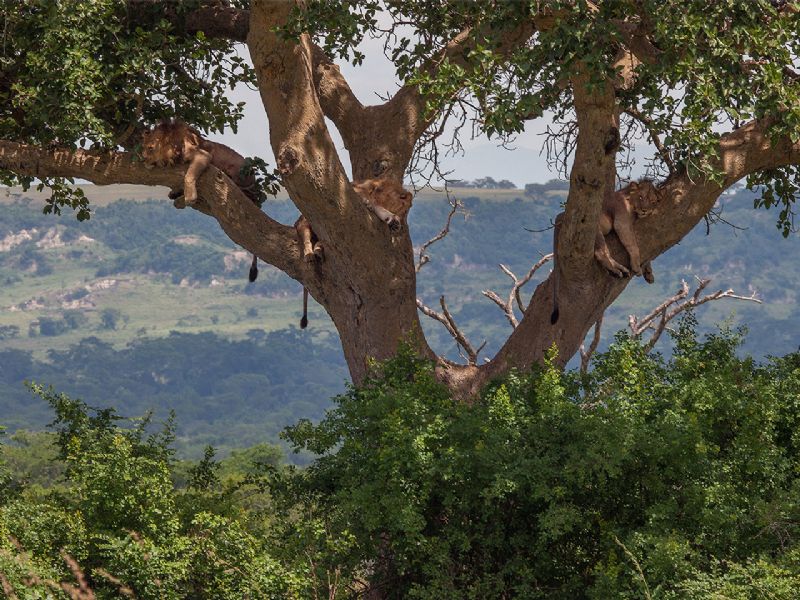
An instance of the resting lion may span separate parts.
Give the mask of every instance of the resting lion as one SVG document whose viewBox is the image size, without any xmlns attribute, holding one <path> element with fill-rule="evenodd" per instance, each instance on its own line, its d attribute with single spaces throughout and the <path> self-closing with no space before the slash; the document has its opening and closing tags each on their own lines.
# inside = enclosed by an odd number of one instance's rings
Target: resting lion
<svg viewBox="0 0 800 600">
<path fill-rule="evenodd" d="M 641 263 L 639 247 L 633 228 L 636 219 L 646 216 L 652 212 L 660 199 L 660 193 L 651 180 L 643 180 L 639 182 L 633 182 L 625 188 L 606 195 L 604 199 L 595 240 L 594 257 L 613 275 L 619 277 L 629 276 L 631 271 L 636 275 L 642 275 L 648 283 L 654 283 L 654 276 L 650 262 Z M 604 236 L 610 233 L 613 228 L 630 257 L 630 271 L 612 258 Z M 559 273 L 555 260 L 557 254 L 558 236 L 563 213 L 556 217 L 554 231 L 554 259 L 553 311 L 551 315 L 551 324 L 555 324 L 559 319 L 558 296 Z"/>
<path fill-rule="evenodd" d="M 261 198 L 255 175 L 245 169 L 245 158 L 229 147 L 223 144 L 204 139 L 196 129 L 181 121 L 166 121 L 143 133 L 142 156 L 145 163 L 150 167 L 166 167 L 181 163 L 189 163 L 185 174 L 183 189 L 177 188 L 170 191 L 169 198 L 175 199 L 183 195 L 185 204 L 190 206 L 197 201 L 197 180 L 210 164 L 221 170 L 236 183 L 246 196 L 258 204 Z M 253 255 L 249 276 L 250 282 L 255 281 L 258 274 L 257 257 Z"/>
<path fill-rule="evenodd" d="M 379 219 L 386 223 L 391 231 L 399 231 L 411 207 L 413 195 L 398 182 L 388 179 L 370 179 L 352 183 L 353 187 L 370 210 L 374 212 Z M 309 221 L 305 216 L 301 215 L 295 224 L 295 226 L 305 261 L 310 262 L 323 258 L 323 247 L 313 230 Z M 305 328 L 308 322 L 307 315 L 308 291 L 304 286 L 303 293 L 303 314 L 300 324 L 300 328 Z"/>
</svg>

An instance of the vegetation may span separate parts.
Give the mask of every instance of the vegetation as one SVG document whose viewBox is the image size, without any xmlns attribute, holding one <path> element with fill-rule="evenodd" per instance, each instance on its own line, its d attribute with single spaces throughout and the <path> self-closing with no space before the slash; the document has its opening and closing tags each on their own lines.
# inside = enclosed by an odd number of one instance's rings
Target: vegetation
<svg viewBox="0 0 800 600">
<path fill-rule="evenodd" d="M 58 585 L 79 587 L 81 576 L 101 599 L 135 594 L 136 598 L 347 598 L 371 586 L 394 598 L 612 598 L 705 599 L 794 598 L 800 582 L 800 353 L 762 363 L 737 357 L 740 334 L 725 330 L 698 341 L 690 318 L 681 325 L 671 360 L 644 354 L 637 341 L 621 335 L 588 376 L 558 370 L 552 364 L 494 382 L 472 405 L 456 402 L 434 376 L 432 363 L 416 358 L 408 348 L 375 371 L 364 385 L 334 399 L 335 407 L 318 426 L 303 420 L 285 433 L 294 446 L 320 455 L 308 469 L 280 466 L 274 450 L 262 446 L 217 464 L 211 451 L 193 467 L 174 462 L 172 422 L 155 430 L 149 420 L 122 421 L 113 410 L 97 410 L 41 387 L 35 388 L 55 412 L 54 454 L 48 461 L 61 466 L 36 482 L 20 482 L 20 445 L 3 448 L 14 468 L 0 467 L 5 487 L 0 502 L 0 571 L 11 590 L 68 597 Z"/>
</svg>

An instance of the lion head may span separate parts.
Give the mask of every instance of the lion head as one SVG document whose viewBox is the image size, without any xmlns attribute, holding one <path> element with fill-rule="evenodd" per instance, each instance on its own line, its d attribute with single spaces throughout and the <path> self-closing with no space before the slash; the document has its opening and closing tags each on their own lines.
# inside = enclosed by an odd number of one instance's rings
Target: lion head
<svg viewBox="0 0 800 600">
<path fill-rule="evenodd" d="M 143 134 L 142 143 L 142 158 L 147 165 L 153 167 L 162 167 L 171 166 L 183 160 L 186 145 L 200 145 L 199 133 L 187 124 L 180 121 L 173 122 L 163 122 Z"/>
<path fill-rule="evenodd" d="M 653 212 L 661 198 L 660 192 L 651 180 L 645 179 L 638 182 L 632 182 L 626 190 L 632 207 L 637 217 L 645 217 Z"/>
<path fill-rule="evenodd" d="M 395 214 L 399 217 L 404 217 L 410 209 L 413 197 L 411 193 L 407 190 L 397 181 L 388 179 L 369 179 L 354 184 L 354 189 L 361 196 Z"/>
</svg>

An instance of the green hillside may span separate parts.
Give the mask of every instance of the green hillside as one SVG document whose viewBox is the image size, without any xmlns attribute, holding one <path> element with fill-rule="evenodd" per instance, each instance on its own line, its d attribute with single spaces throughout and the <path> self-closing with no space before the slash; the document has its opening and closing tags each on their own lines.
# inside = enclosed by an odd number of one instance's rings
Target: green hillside
<svg viewBox="0 0 800 600">
<path fill-rule="evenodd" d="M 213 220 L 193 211 L 176 211 L 157 188 L 89 188 L 95 208 L 91 220 L 80 223 L 67 213 L 59 217 L 41 215 L 41 199 L 27 200 L 13 193 L 4 198 L 0 221 L 0 423 L 16 428 L 44 426 L 48 416 L 21 385 L 24 379 L 38 380 L 95 405 L 111 399 L 124 414 L 139 414 L 152 407 L 162 417 L 172 408 L 178 411 L 182 451 L 196 455 L 204 442 L 234 447 L 274 438 L 280 429 L 300 417 L 320 419 L 331 395 L 342 391 L 347 373 L 332 326 L 321 307 L 312 306 L 308 331 L 296 330 L 301 308 L 301 285 L 264 264 L 257 283 L 247 284 L 248 254 L 230 243 Z M 782 238 L 775 226 L 775 214 L 752 208 L 752 193 L 741 190 L 724 198 L 720 206 L 725 222 L 700 228 L 654 263 L 657 283 L 650 287 L 637 278 L 607 314 L 604 341 L 626 324 L 629 313 L 643 314 L 695 275 L 714 278 L 709 290 L 730 287 L 745 295 L 756 289 L 764 305 L 724 300 L 703 306 L 698 317 L 706 329 L 728 318 L 733 325 L 746 323 L 751 331 L 742 350 L 756 356 L 794 351 L 800 337 L 800 318 L 796 314 L 800 276 L 798 235 Z M 510 281 L 497 266 L 502 262 L 519 275 L 551 248 L 552 231 L 546 230 L 563 194 L 563 184 L 530 186 L 529 197 L 519 190 L 457 189 L 467 214 L 455 217 L 450 235 L 430 249 L 431 260 L 419 274 L 419 296 L 433 306 L 443 293 L 457 321 L 476 344 L 487 339 L 486 356 L 492 355 L 510 329 L 502 313 L 480 292 L 488 288 L 506 295 Z M 417 246 L 438 233 L 450 209 L 442 193 L 421 191 L 410 214 L 410 226 Z M 437 322 L 422 320 L 435 349 L 457 359 L 455 344 Z M 292 222 L 297 212 L 285 197 L 265 204 L 265 210 L 282 222 Z M 111 201 L 115 194 L 129 200 Z"/>
</svg>

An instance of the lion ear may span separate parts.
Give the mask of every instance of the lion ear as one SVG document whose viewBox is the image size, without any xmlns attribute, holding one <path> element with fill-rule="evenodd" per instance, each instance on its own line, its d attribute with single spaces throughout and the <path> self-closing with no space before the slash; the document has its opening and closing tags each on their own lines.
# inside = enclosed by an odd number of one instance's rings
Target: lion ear
<svg viewBox="0 0 800 600">
<path fill-rule="evenodd" d="M 634 181 L 629 184 L 629 187 L 631 191 L 635 191 L 638 190 L 639 187 L 639 183 L 636 181 Z"/>
</svg>

